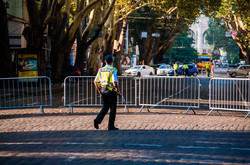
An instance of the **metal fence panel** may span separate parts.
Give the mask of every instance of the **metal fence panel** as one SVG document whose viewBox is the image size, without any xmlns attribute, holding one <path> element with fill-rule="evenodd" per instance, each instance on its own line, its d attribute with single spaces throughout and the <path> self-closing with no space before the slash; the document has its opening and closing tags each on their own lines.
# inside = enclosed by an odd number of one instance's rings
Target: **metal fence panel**
<svg viewBox="0 0 250 165">
<path fill-rule="evenodd" d="M 221 110 L 242 111 L 249 111 L 250 113 L 250 80 L 248 79 L 222 78 L 213 78 L 210 80 L 209 87 L 209 109 L 212 109 L 211 110 L 208 114 L 208 115 L 214 110 Z"/>
<path fill-rule="evenodd" d="M 40 107 L 42 112 L 42 107 L 48 106 L 52 106 L 52 97 L 51 84 L 51 80 L 47 77 L 23 77 L 19 78 L 18 77 L 14 78 L 0 78 L 0 109 L 4 109 L 23 108 Z"/>
<path fill-rule="evenodd" d="M 195 108 L 199 108 L 200 104 L 200 82 L 198 78 L 188 77 L 155 77 L 149 76 L 151 77 L 142 77 L 139 81 L 139 105 L 146 106 L 153 106 L 176 107 L 182 107 Z"/>
<path fill-rule="evenodd" d="M 102 100 L 100 95 L 95 88 L 94 82 L 95 76 L 70 76 L 65 78 L 64 83 L 64 106 L 70 106 L 68 107 L 79 106 L 102 106 Z M 117 97 L 117 105 L 120 106 L 136 106 L 137 104 L 137 83 L 135 78 L 134 77 L 130 77 L 118 76 L 118 85 L 119 83 L 120 90 L 126 101 L 126 103 L 123 103 L 120 97 Z"/>
</svg>

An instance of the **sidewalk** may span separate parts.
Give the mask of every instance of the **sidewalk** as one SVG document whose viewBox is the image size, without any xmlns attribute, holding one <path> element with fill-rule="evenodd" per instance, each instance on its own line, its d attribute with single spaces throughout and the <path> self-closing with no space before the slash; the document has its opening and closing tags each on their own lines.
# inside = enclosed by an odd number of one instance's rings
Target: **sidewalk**
<svg viewBox="0 0 250 165">
<path fill-rule="evenodd" d="M 140 114 L 139 112 L 140 108 L 129 108 L 129 112 L 124 112 L 124 108 L 119 107 L 117 113 L 116 126 L 123 130 L 173 130 L 219 130 L 242 131 L 250 131 L 250 125 L 249 118 L 243 119 L 247 112 L 237 112 L 219 111 L 223 116 L 219 116 L 215 111 L 209 116 L 205 115 L 209 112 L 205 110 L 195 110 L 197 114 L 193 116 L 193 112 L 190 110 L 187 115 L 185 115 L 186 109 L 150 109 L 150 113 L 144 108 Z M 45 114 L 39 114 L 39 109 L 26 109 L 4 110 L 0 110 L 0 132 L 44 131 L 67 130 L 95 130 L 93 126 L 93 120 L 99 111 L 101 107 L 95 108 L 74 108 L 74 114 L 68 114 L 68 108 L 45 108 Z M 101 130 L 107 130 L 107 124 L 108 116 L 107 114 L 104 120 L 100 127 Z"/>
<path fill-rule="evenodd" d="M 222 164 L 250 164 L 249 154 L 250 150 L 249 138 L 250 134 L 250 124 L 249 119 L 244 119 L 245 113 L 225 112 L 220 113 L 224 116 L 220 116 L 215 112 L 206 117 L 207 111 L 196 111 L 197 115 L 193 115 L 191 111 L 185 116 L 186 109 L 151 109 L 149 114 L 145 109 L 139 114 L 139 108 L 129 108 L 129 112 L 124 112 L 124 108 L 118 108 L 116 122 L 116 126 L 121 130 L 115 131 L 107 131 L 108 114 L 100 125 L 100 129 L 96 130 L 93 125 L 93 120 L 101 108 L 74 108 L 74 114 L 68 114 L 68 108 L 45 108 L 45 114 L 39 114 L 39 109 L 0 110 L 0 164 L 5 164 L 9 165 L 16 164 L 74 164 L 101 165 L 106 164 L 111 165 L 136 164 L 140 165 L 151 164 Z"/>
</svg>

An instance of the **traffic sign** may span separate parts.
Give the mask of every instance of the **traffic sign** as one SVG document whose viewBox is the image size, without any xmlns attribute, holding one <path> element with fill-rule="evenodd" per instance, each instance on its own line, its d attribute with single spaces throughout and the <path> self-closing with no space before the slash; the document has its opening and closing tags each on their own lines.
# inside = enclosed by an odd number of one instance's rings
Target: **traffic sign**
<svg viewBox="0 0 250 165">
<path fill-rule="evenodd" d="M 142 38 L 147 38 L 147 32 L 142 32 L 141 34 Z"/>
<path fill-rule="evenodd" d="M 160 37 L 160 34 L 158 33 L 152 33 L 152 36 L 155 37 Z"/>
<path fill-rule="evenodd" d="M 226 31 L 225 36 L 226 37 L 231 37 L 231 32 L 230 31 Z"/>
<path fill-rule="evenodd" d="M 237 36 L 237 31 L 232 31 L 232 34 L 233 36 Z"/>
</svg>

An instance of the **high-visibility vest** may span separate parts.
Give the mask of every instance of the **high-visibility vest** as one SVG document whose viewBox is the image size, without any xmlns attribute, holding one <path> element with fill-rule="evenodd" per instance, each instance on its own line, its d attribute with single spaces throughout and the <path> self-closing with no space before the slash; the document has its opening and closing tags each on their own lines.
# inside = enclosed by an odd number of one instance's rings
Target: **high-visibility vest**
<svg viewBox="0 0 250 165">
<path fill-rule="evenodd" d="M 99 78 L 101 87 L 105 87 L 106 86 L 108 90 L 114 90 L 114 91 L 116 90 L 113 84 L 113 81 L 111 77 L 114 71 L 115 69 L 116 71 L 116 68 L 110 67 L 102 67 L 104 68 L 100 68 L 99 71 L 99 76 L 98 74 Z"/>
<path fill-rule="evenodd" d="M 188 65 L 184 64 L 184 69 L 188 69 Z"/>
<path fill-rule="evenodd" d="M 210 69 L 210 64 L 208 64 L 210 63 L 206 64 L 206 69 Z"/>
<path fill-rule="evenodd" d="M 174 70 L 177 70 L 178 68 L 178 64 L 174 64 Z"/>
</svg>

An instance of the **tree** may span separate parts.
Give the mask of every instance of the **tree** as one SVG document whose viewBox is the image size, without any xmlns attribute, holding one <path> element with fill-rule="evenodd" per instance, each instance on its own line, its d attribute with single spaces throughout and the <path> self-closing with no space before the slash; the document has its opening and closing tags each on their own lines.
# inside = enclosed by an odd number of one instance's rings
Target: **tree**
<svg viewBox="0 0 250 165">
<path fill-rule="evenodd" d="M 227 37 L 225 36 L 226 30 L 221 23 L 222 23 L 221 20 L 222 19 L 216 20 L 212 18 L 209 20 L 208 27 L 208 31 L 207 29 L 205 38 L 208 44 L 211 45 L 212 45 L 212 49 L 213 59 L 217 59 L 220 57 L 214 58 L 214 51 L 217 50 L 221 49 L 227 52 L 228 58 L 228 59 L 237 54 L 238 54 L 239 50 L 239 48 L 235 40 L 234 41 L 232 37 Z"/>
<path fill-rule="evenodd" d="M 1 50 L 0 60 L 2 63 L 0 66 L 0 77 L 10 77 L 12 72 L 12 67 L 11 62 L 12 64 L 11 57 L 11 56 L 9 48 L 9 37 L 7 19 L 7 14 L 5 6 L 5 3 L 2 1 L 4 0 L 0 0 L 0 30 L 1 28 L 0 35 L 0 52 Z"/>
<path fill-rule="evenodd" d="M 174 63 L 177 61 L 185 63 L 188 63 L 195 62 L 198 53 L 197 52 L 191 45 L 193 44 L 193 38 L 186 36 L 189 34 L 185 31 L 183 31 L 183 32 L 179 34 L 177 38 L 172 42 L 172 47 L 168 53 L 167 51 L 167 60 L 168 58 L 170 63 Z"/>
<path fill-rule="evenodd" d="M 169 49 L 173 40 L 177 37 L 179 33 L 187 29 L 189 24 L 195 21 L 196 18 L 201 14 L 209 14 L 209 11 L 213 11 L 217 10 L 220 3 L 220 1 L 208 0 L 191 1 L 189 0 L 178 0 L 174 1 L 161 1 L 165 3 L 160 4 L 154 8 L 150 9 L 150 15 L 146 15 L 151 19 L 143 22 L 148 22 L 140 25 L 147 28 L 148 36 L 149 36 L 146 40 L 145 46 L 141 46 L 145 48 L 142 52 L 140 48 L 140 61 L 141 60 L 145 60 L 145 64 L 150 64 L 152 58 L 154 57 L 156 60 L 156 62 L 160 62 L 164 53 Z M 141 31 L 137 31 L 142 28 L 138 28 L 138 29 L 134 35 L 135 40 L 140 47 L 140 42 L 144 39 L 141 39 Z M 159 33 L 161 37 L 157 38 L 152 38 L 152 33 Z M 138 24 L 137 22 L 134 24 Z"/>
<path fill-rule="evenodd" d="M 25 28 L 23 32 L 23 35 L 26 40 L 27 45 L 27 49 L 36 50 L 38 50 L 39 67 L 39 71 L 40 75 L 45 75 L 45 54 L 42 50 L 42 49 L 44 45 L 44 32 L 46 28 L 49 21 L 50 15 L 48 15 L 49 11 L 48 0 L 42 0 L 41 4 L 39 5 L 33 0 L 26 0 L 26 4 L 28 12 L 29 18 L 28 24 Z"/>
<path fill-rule="evenodd" d="M 227 31 L 233 31 L 233 30 L 237 31 L 237 35 L 235 36 L 232 35 L 232 37 L 237 43 L 247 63 L 249 63 L 250 61 L 250 40 L 249 25 L 250 17 L 249 19 L 250 7 L 250 1 L 248 0 L 221 0 L 221 3 L 220 8 L 217 13 L 216 18 L 222 18 L 222 20 L 225 24 Z"/>
</svg>

